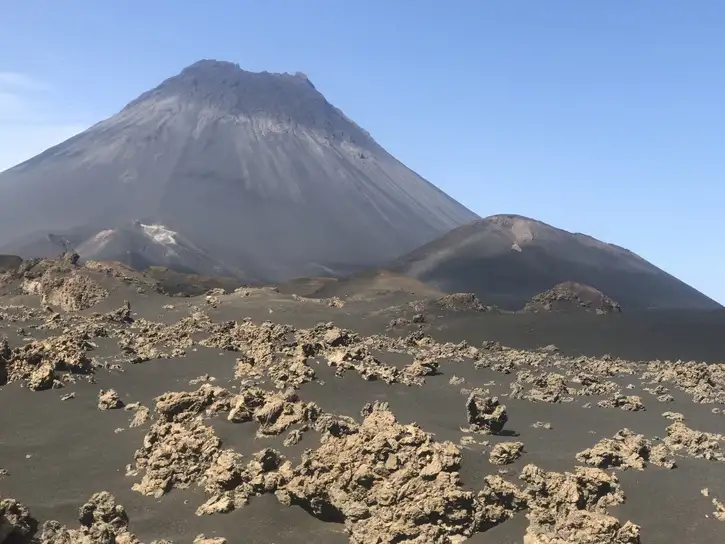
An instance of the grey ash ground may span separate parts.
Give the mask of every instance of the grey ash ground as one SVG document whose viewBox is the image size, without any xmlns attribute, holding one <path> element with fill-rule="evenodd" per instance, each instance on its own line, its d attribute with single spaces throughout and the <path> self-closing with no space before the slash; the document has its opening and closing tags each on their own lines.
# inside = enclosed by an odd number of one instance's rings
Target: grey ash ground
<svg viewBox="0 0 725 544">
<path fill-rule="evenodd" d="M 27 263 L 0 276 L 0 397 L 0 543 L 48 543 L 293 543 L 483 542 L 541 544 L 721 543 L 725 538 L 725 350 L 722 338 L 725 321 L 720 313 L 681 314 L 501 312 L 468 295 L 449 297 L 412 279 L 390 273 L 345 280 L 306 280 L 269 288 L 217 289 L 195 297 L 168 296 L 159 280 L 112 263 L 78 263 L 68 258 Z"/>
</svg>

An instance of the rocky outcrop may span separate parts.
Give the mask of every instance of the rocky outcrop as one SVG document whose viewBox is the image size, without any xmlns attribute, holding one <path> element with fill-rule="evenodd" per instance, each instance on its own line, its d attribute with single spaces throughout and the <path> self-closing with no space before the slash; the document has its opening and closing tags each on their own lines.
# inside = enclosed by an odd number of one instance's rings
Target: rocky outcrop
<svg viewBox="0 0 725 544">
<path fill-rule="evenodd" d="M 666 446 L 662 443 L 654 445 L 641 434 L 637 434 L 626 428 L 616 433 L 612 439 L 606 438 L 600 441 L 594 446 L 577 454 L 576 459 L 581 462 L 594 467 L 603 469 L 614 468 L 643 470 L 649 463 L 667 468 L 675 468 L 675 462 Z"/>
<path fill-rule="evenodd" d="M 0 342 L 0 385 L 4 381 L 8 382 L 25 381 L 30 389 L 39 391 L 57 387 L 63 387 L 63 379 L 73 375 L 90 375 L 93 370 L 92 362 L 87 353 L 96 347 L 89 339 L 87 335 L 74 328 L 68 328 L 57 336 L 50 336 L 42 340 L 35 340 L 25 343 L 23 346 L 11 349 L 6 340 Z"/>
<path fill-rule="evenodd" d="M 506 465 L 512 463 L 521 457 L 524 451 L 524 443 L 520 442 L 503 442 L 495 445 L 492 449 L 489 456 L 489 460 L 492 464 L 499 465 Z"/>
<path fill-rule="evenodd" d="M 141 544 L 139 540 L 128 530 L 129 520 L 125 510 L 110 493 L 104 491 L 94 494 L 79 510 L 79 517 L 80 527 L 76 529 L 70 529 L 55 521 L 50 521 L 43 524 L 40 539 L 41 544 L 101 543 L 106 544 Z"/>
<path fill-rule="evenodd" d="M 14 499 L 0 497 L 0 544 L 7 542 L 16 542 L 19 544 L 29 544 L 34 533 L 37 523 L 35 519 L 31 517 L 29 510 L 25 506 Z"/>
<path fill-rule="evenodd" d="M 57 267 L 52 267 L 47 270 L 37 279 L 25 279 L 22 285 L 22 289 L 25 293 L 40 296 L 42 304 L 57 307 L 65 311 L 78 311 L 93 307 L 108 296 L 108 291 L 90 277 L 79 270 L 73 269 L 68 270 Z"/>
<path fill-rule="evenodd" d="M 499 403 L 498 397 L 487 397 L 487 391 L 479 389 L 475 389 L 469 395 L 466 401 L 466 411 L 467 419 L 471 431 L 486 434 L 499 434 L 508 420 L 506 406 Z"/>
<path fill-rule="evenodd" d="M 576 391 L 568 386 L 568 381 L 567 377 L 559 373 L 543 371 L 531 371 L 525 370 L 519 372 L 515 381 L 510 384 L 510 397 L 516 399 L 523 399 L 535 402 L 544 402 L 551 403 L 570 402 L 574 399 L 572 396 Z"/>
<path fill-rule="evenodd" d="M 123 408 L 124 404 L 120 398 L 117 392 L 113 389 L 103 390 L 99 392 L 97 405 L 99 410 L 103 411 Z"/>
<path fill-rule="evenodd" d="M 417 542 L 459 542 L 472 534 L 484 521 L 484 515 L 491 516 L 485 521 L 494 522 L 505 518 L 516 506 L 504 511 L 503 500 L 487 510 L 482 507 L 482 502 L 494 502 L 497 493 L 504 495 L 515 493 L 512 489 L 501 484 L 498 479 L 487 482 L 490 487 L 479 495 L 462 488 L 457 471 L 461 461 L 459 448 L 450 442 L 438 443 L 416 425 L 400 425 L 386 405 L 377 403 L 370 408 L 362 424 L 350 434 L 338 437 L 331 436 L 316 450 L 305 453 L 299 466 L 293 469 L 292 477 L 285 487 L 276 493 L 282 503 L 299 505 L 321 519 L 344 522 L 352 543 L 413 541 Z"/>
<path fill-rule="evenodd" d="M 725 454 L 722 447 L 725 443 L 725 435 L 695 430 L 690 428 L 683 421 L 676 421 L 667 427 L 667 435 L 664 439 L 665 445 L 672 451 L 678 455 L 686 457 L 699 458 L 716 461 L 725 461 Z"/>
<path fill-rule="evenodd" d="M 602 408 L 618 408 L 625 411 L 642 411 L 646 409 L 641 400 L 641 397 L 634 395 L 625 395 L 618 393 L 607 399 L 598 402 L 597 405 Z"/>
<path fill-rule="evenodd" d="M 442 309 L 457 312 L 467 311 L 480 312 L 487 312 L 493 309 L 483 304 L 474 293 L 454 293 L 452 294 L 445 295 L 435 300 L 435 304 Z"/>
<path fill-rule="evenodd" d="M 533 465 L 527 465 L 519 476 L 526 484 L 525 491 L 530 512 L 526 515 L 530 522 L 524 537 L 524 544 L 640 544 L 640 528 L 631 522 L 621 523 L 606 512 L 608 508 L 624 502 L 624 497 L 616 477 L 598 469 L 577 467 L 573 473 L 564 473 L 548 472 Z"/>
<path fill-rule="evenodd" d="M 523 312 L 548 312 L 557 311 L 562 312 L 581 311 L 594 313 L 598 315 L 605 315 L 622 312 L 619 304 L 598 290 L 590 286 L 574 282 L 565 282 L 556 285 L 550 289 L 534 296 L 528 304 L 524 307 Z"/>
</svg>

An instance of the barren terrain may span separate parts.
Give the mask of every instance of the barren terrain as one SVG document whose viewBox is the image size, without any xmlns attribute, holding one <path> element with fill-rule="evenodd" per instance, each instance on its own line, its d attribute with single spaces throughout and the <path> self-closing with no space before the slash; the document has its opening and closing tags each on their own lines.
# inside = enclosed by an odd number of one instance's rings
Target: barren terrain
<svg viewBox="0 0 725 544">
<path fill-rule="evenodd" d="M 542 311 L 502 312 L 469 294 L 448 295 L 396 274 L 360 276 L 343 281 L 310 278 L 274 287 L 214 289 L 196 297 L 169 296 L 156 279 L 107 262 L 80 265 L 70 256 L 62 260 L 25 263 L 18 272 L 0 272 L 0 353 L 0 542 L 55 543 L 217 542 L 242 543 L 433 543 L 480 542 L 542 544 L 722 543 L 725 538 L 725 442 L 725 316 L 720 312 L 618 312 Z M 173 278 L 177 293 L 184 275 Z"/>
</svg>

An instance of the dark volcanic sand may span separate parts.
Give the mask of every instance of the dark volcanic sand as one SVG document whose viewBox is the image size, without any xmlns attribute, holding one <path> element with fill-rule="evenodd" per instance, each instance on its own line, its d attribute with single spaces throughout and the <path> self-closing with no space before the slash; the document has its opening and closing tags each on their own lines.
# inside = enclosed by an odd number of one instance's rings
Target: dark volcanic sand
<svg viewBox="0 0 725 544">
<path fill-rule="evenodd" d="M 55 390 L 34 392 L 15 383 L 0 387 L 0 467 L 11 473 L 0 481 L 0 495 L 20 500 L 41 523 L 51 518 L 76 528 L 78 507 L 97 491 L 108 490 L 128 511 L 131 531 L 144 543 L 160 537 L 190 543 L 198 533 L 225 537 L 232 543 L 349 542 L 343 524 L 320 521 L 298 507 L 283 507 L 272 494 L 252 497 L 249 505 L 227 514 L 196 516 L 195 509 L 207 499 L 200 489 L 174 490 L 157 500 L 130 489 L 140 478 L 125 476 L 125 466 L 131 462 L 150 424 L 128 428 L 133 412 L 122 410 L 99 411 L 96 406 L 99 389 L 114 388 L 125 403 L 138 402 L 153 409 L 155 397 L 167 391 L 193 391 L 199 387 L 188 382 L 204 373 L 217 378 L 212 384 L 235 390 L 240 382 L 234 379 L 234 361 L 240 354 L 194 345 L 185 356 L 122 365 L 123 371 L 96 369 L 94 385 L 83 381 Z M 439 441 L 461 442 L 467 422 L 462 388 L 486 387 L 507 406 L 509 419 L 502 436 L 475 436 L 491 445 L 462 446 L 461 480 L 466 489 L 481 489 L 484 476 L 505 470 L 504 478 L 518 485 L 517 474 L 530 462 L 547 470 L 570 471 L 580 464 L 574 455 L 626 427 L 649 438 L 665 436 L 670 421 L 660 415 L 666 411 L 681 412 L 690 428 L 710 432 L 725 431 L 725 415 L 711 413 L 724 405 L 693 403 L 691 396 L 666 383 L 675 401 L 663 404 L 643 389 L 638 375 L 610 378 L 622 386 L 623 395 L 639 395 L 648 410 L 636 412 L 597 407 L 598 396 L 574 397 L 574 402 L 558 404 L 508 398 L 509 385 L 516 375 L 475 368 L 472 361 L 442 360 L 439 375 L 427 377 L 424 386 L 388 385 L 382 381 L 366 381 L 351 370 L 339 379 L 323 360 L 312 364 L 318 380 L 301 386 L 297 393 L 304 402 L 315 401 L 325 412 L 351 416 L 360 422 L 360 410 L 368 401 L 387 401 L 400 424 L 416 422 Z M 675 359 L 725 362 L 725 317 L 719 313 L 649 314 L 592 317 L 540 314 L 485 314 L 427 311 L 424 331 L 439 342 L 465 340 L 474 347 L 489 339 L 517 348 L 535 349 L 553 343 L 565 354 L 613 355 L 634 360 Z M 685 543 L 720 544 L 725 540 L 725 522 L 714 520 L 711 498 L 725 499 L 725 462 L 677 457 L 677 468 L 669 470 L 649 464 L 644 470 L 616 470 L 627 502 L 608 511 L 622 522 L 629 520 L 641 526 L 643 544 Z M 335 309 L 318 300 L 294 300 L 290 295 L 261 290 L 221 296 L 211 305 L 203 298 L 169 298 L 154 294 L 142 296 L 125 287 L 83 315 L 118 307 L 118 301 L 128 297 L 137 316 L 170 323 L 200 308 L 216 322 L 250 317 L 257 323 L 266 320 L 305 328 L 329 321 L 362 334 L 406 335 L 417 326 L 386 329 L 391 318 L 416 312 L 394 309 L 412 299 L 407 294 L 383 293 Z M 281 445 L 283 437 L 255 438 L 256 423 L 231 424 L 221 415 L 208 420 L 226 446 L 247 456 L 268 446 L 276 447 L 295 462 L 303 450 L 318 448 L 320 434 L 310 430 L 298 445 L 288 448 Z M 523 512 L 500 525 L 470 538 L 470 542 L 520 543 L 529 523 Z M 519 440 L 525 444 L 523 457 L 501 468 L 488 462 L 488 454 L 495 443 Z M 8 336 L 11 347 L 24 343 L 16 331 L 23 325 L 36 339 L 58 332 L 29 330 L 28 324 L 0 320 L 0 336 Z M 90 356 L 100 359 L 117 353 L 116 339 L 101 339 Z M 377 358 L 402 368 L 413 360 L 408 354 L 376 352 Z M 460 386 L 448 383 L 453 375 L 466 379 Z M 538 421 L 551 423 L 552 429 L 531 427 Z M 60 396 L 74 391 L 76 398 L 62 402 Z M 712 491 L 708 499 L 699 492 L 707 486 Z"/>
</svg>

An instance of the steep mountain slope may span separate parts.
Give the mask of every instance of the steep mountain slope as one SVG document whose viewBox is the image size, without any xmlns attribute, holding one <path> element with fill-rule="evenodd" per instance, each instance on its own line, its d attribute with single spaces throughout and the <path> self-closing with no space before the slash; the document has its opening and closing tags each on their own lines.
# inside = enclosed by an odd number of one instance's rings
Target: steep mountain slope
<svg viewBox="0 0 725 544">
<path fill-rule="evenodd" d="M 570 233 L 535 220 L 515 215 L 495 215 L 460 227 L 393 262 L 392 269 L 416 277 L 446 291 L 474 292 L 484 301 L 509 309 L 520 309 L 535 295 L 561 283 L 571 281 L 591 286 L 620 303 L 623 309 L 669 308 L 674 309 L 720 309 L 719 304 L 626 249 L 599 241 L 587 235 Z"/>
<path fill-rule="evenodd" d="M 48 232 L 62 237 L 68 232 L 81 239 L 136 221 L 170 228 L 210 254 L 257 277 L 273 280 L 352 269 L 387 261 L 478 217 L 385 152 L 369 135 L 328 102 L 304 75 L 249 73 L 227 62 L 199 61 L 127 105 L 120 113 L 26 162 L 0 174 L 0 248 L 34 247 L 35 238 L 47 242 Z"/>
</svg>

